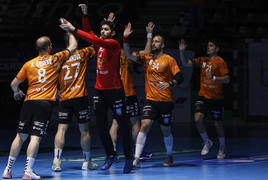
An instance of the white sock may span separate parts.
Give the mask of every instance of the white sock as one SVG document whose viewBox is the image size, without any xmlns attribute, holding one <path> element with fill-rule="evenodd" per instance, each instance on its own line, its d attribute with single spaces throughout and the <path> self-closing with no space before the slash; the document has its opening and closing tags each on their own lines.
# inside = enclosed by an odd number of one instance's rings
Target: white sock
<svg viewBox="0 0 268 180">
<path fill-rule="evenodd" d="M 173 146 L 173 138 L 172 134 L 168 135 L 170 136 L 164 137 L 164 142 L 166 149 L 168 157 L 169 156 L 173 155 L 172 154 Z"/>
<path fill-rule="evenodd" d="M 24 171 L 28 170 L 32 170 L 33 164 L 34 166 L 35 158 L 27 157 L 25 166 L 25 170 Z"/>
<path fill-rule="evenodd" d="M 62 149 L 56 148 L 54 150 L 54 162 L 55 160 L 59 161 L 61 159 Z"/>
<path fill-rule="evenodd" d="M 85 161 L 90 161 L 90 151 L 88 152 L 84 152 L 83 150 L 83 156 Z"/>
<path fill-rule="evenodd" d="M 220 137 L 219 140 L 220 147 L 225 147 L 225 137 Z"/>
<path fill-rule="evenodd" d="M 208 142 L 208 136 L 206 132 L 202 133 L 200 133 L 200 135 L 204 143 Z"/>
<path fill-rule="evenodd" d="M 6 168 L 6 169 L 11 170 L 14 163 L 15 163 L 16 159 L 15 157 L 9 156 L 8 158 L 8 162 Z"/>
<path fill-rule="evenodd" d="M 113 143 L 114 150 L 116 153 L 116 143 Z"/>
<path fill-rule="evenodd" d="M 136 144 L 135 153 L 135 157 L 136 159 L 139 158 L 143 150 L 145 143 L 147 135 L 145 133 L 139 132 L 137 137 Z"/>
</svg>

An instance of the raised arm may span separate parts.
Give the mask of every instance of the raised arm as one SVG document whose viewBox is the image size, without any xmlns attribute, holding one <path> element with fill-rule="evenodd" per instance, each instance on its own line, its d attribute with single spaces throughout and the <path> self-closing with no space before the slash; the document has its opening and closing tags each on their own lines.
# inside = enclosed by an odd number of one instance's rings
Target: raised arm
<svg viewBox="0 0 268 180">
<path fill-rule="evenodd" d="M 128 41 L 128 36 L 134 31 L 131 28 L 131 23 L 129 22 L 125 28 L 123 35 L 123 47 L 125 55 L 127 58 L 131 59 L 131 60 L 136 62 L 137 61 L 137 57 L 132 55 L 130 51 L 130 49 Z"/>
<path fill-rule="evenodd" d="M 79 4 L 78 6 L 80 7 L 83 15 L 82 20 L 82 30 L 89 33 L 95 34 L 92 29 L 89 22 L 88 13 L 88 8 L 86 4 Z"/>
<path fill-rule="evenodd" d="M 187 67 L 193 66 L 192 65 L 192 61 L 190 60 L 186 60 L 184 53 L 185 53 L 185 48 L 186 50 L 187 45 L 184 40 L 185 39 L 181 39 L 179 42 L 179 52 L 182 65 L 182 66 Z"/>
<path fill-rule="evenodd" d="M 25 95 L 19 88 L 19 85 L 23 82 L 21 81 L 17 78 L 15 77 L 12 81 L 10 85 L 12 90 L 13 90 L 14 95 L 13 95 L 15 100 L 17 101 L 22 99 Z"/>
<path fill-rule="evenodd" d="M 120 44 L 116 41 L 112 39 L 107 39 L 105 40 L 96 36 L 94 35 L 96 34 L 88 33 L 86 32 L 81 30 L 74 27 L 71 23 L 64 19 L 64 24 L 61 24 L 60 27 L 64 30 L 68 32 L 73 32 L 77 34 L 80 37 L 86 41 L 96 46 L 100 46 L 104 48 L 111 49 L 115 49 L 120 48 Z"/>
<path fill-rule="evenodd" d="M 147 37 L 146 46 L 145 44 L 145 49 L 142 51 L 140 51 L 140 54 L 152 53 L 151 52 L 152 39 L 153 33 L 152 35 L 153 31 L 153 30 L 155 26 L 155 25 L 154 23 L 150 21 L 146 27 Z"/>
<path fill-rule="evenodd" d="M 66 49 L 68 49 L 72 54 L 74 52 L 78 45 L 77 41 L 75 37 L 72 33 L 68 32 L 67 33 L 69 41 L 69 43 Z"/>
</svg>

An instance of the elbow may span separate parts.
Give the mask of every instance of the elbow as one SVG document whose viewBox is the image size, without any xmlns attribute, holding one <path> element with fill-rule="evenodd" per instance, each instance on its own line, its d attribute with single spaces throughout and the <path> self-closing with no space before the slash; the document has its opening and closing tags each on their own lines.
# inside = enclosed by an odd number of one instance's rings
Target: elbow
<svg viewBox="0 0 268 180">
<path fill-rule="evenodd" d="M 174 78 L 176 81 L 178 85 L 182 83 L 183 83 L 184 79 L 184 77 L 182 72 L 177 73 L 174 77 Z"/>
</svg>

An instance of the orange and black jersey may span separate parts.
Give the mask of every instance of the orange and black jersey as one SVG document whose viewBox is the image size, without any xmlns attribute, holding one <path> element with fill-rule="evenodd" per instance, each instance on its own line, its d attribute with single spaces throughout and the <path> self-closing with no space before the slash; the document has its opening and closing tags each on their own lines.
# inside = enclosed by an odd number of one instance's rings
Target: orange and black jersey
<svg viewBox="0 0 268 180">
<path fill-rule="evenodd" d="M 46 100 L 55 101 L 56 99 L 57 86 L 60 68 L 64 61 L 65 61 L 70 57 L 70 53 L 68 50 L 64 50 L 53 55 L 42 55 L 38 56 L 35 58 L 26 62 L 23 66 L 19 72 L 16 77 L 22 82 L 27 79 L 28 81 L 28 89 L 26 94 L 25 101 L 30 100 Z"/>
<path fill-rule="evenodd" d="M 93 58 L 96 53 L 93 47 L 87 47 L 82 49 L 78 50 L 75 51 L 66 62 L 62 65 L 59 78 L 59 84 L 60 88 L 59 93 L 59 100 L 61 101 L 80 97 L 87 96 L 87 93 L 85 80 L 86 70 L 87 64 L 89 59 Z"/>
<path fill-rule="evenodd" d="M 134 62 L 126 57 L 123 50 L 121 51 L 120 66 L 120 71 L 121 79 L 123 86 L 125 94 L 125 96 L 131 96 L 136 95 L 136 92 L 133 81 L 133 77 L 130 68 Z"/>
<path fill-rule="evenodd" d="M 174 58 L 166 54 L 164 54 L 161 56 L 157 58 L 151 54 L 145 54 L 143 55 L 137 54 L 137 62 L 143 65 L 145 73 L 145 87 L 146 99 L 154 101 L 160 101 L 171 102 L 173 101 L 172 92 L 172 87 L 170 87 L 163 91 L 159 91 L 157 88 L 157 83 L 165 82 L 169 82 L 176 74 L 180 72 L 180 70 Z"/>
<path fill-rule="evenodd" d="M 207 70 L 211 70 L 211 74 L 214 76 L 223 76 L 228 75 L 229 72 L 227 64 L 221 57 L 218 56 L 213 59 L 211 59 L 211 60 L 206 57 L 201 57 L 192 59 L 193 64 L 194 63 L 198 63 L 201 69 L 200 72 L 200 87 L 199 96 L 202 96 L 208 99 L 223 99 L 222 84 L 222 83 L 212 80 L 208 77 L 206 76 L 206 72 Z"/>
</svg>

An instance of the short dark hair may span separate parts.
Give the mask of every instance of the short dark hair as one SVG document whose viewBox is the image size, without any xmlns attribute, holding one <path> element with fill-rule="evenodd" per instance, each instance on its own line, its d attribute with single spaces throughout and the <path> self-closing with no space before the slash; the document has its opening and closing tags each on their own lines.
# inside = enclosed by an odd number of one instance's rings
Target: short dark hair
<svg viewBox="0 0 268 180">
<path fill-rule="evenodd" d="M 105 20 L 102 20 L 100 24 L 100 26 L 104 25 L 108 25 L 110 27 L 111 31 L 115 31 L 115 27 L 116 27 L 114 22 L 109 21 Z"/>
<path fill-rule="evenodd" d="M 211 42 L 218 48 L 220 48 L 220 44 L 219 40 L 215 38 L 211 38 L 210 40 L 209 38 L 207 42 Z"/>
</svg>

